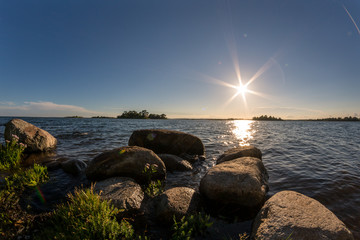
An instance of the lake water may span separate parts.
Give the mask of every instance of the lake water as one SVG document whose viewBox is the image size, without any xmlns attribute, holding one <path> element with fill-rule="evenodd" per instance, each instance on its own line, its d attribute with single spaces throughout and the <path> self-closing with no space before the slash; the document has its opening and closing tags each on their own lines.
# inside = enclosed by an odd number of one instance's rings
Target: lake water
<svg viewBox="0 0 360 240">
<path fill-rule="evenodd" d="M 237 121 L 213 120 L 131 120 L 109 119 L 78 119 L 56 118 L 21 118 L 46 130 L 58 139 L 58 145 L 55 158 L 63 157 L 88 161 L 101 152 L 126 145 L 131 134 L 134 130 L 155 128 L 176 130 L 190 133 L 199 137 L 204 143 L 206 150 L 206 160 L 195 166 L 198 174 L 188 173 L 177 173 L 169 175 L 167 181 L 169 186 L 190 186 L 197 189 L 200 180 L 209 168 L 213 166 L 217 157 L 227 149 L 241 145 L 253 145 L 259 148 L 263 154 L 263 162 L 269 173 L 269 196 L 283 190 L 294 190 L 318 200 L 337 215 L 353 232 L 356 239 L 360 239 L 360 122 L 322 122 L 300 121 L 282 121 L 276 122 L 235 120 Z M 3 142 L 4 124 L 12 118 L 1 117 L 0 122 L 0 138 Z"/>
</svg>

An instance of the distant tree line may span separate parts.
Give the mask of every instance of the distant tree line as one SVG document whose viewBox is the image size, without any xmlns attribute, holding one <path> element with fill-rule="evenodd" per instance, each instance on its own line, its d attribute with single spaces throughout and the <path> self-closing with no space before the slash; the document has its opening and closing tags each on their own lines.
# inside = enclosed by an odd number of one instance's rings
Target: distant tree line
<svg viewBox="0 0 360 240">
<path fill-rule="evenodd" d="M 121 115 L 117 116 L 117 118 L 124 119 L 167 119 L 167 116 L 164 114 L 154 114 L 150 113 L 146 110 L 143 110 L 139 112 L 135 111 L 124 111 Z"/>
<path fill-rule="evenodd" d="M 251 119 L 255 120 L 259 120 L 274 121 L 279 121 L 283 120 L 281 118 L 277 118 L 273 116 L 262 115 L 259 117 L 254 117 Z"/>
<path fill-rule="evenodd" d="M 351 117 L 347 117 L 341 118 L 342 117 L 334 118 L 330 118 L 316 119 L 316 121 L 360 121 L 360 119 L 356 117 L 353 117 L 349 116 Z"/>
</svg>

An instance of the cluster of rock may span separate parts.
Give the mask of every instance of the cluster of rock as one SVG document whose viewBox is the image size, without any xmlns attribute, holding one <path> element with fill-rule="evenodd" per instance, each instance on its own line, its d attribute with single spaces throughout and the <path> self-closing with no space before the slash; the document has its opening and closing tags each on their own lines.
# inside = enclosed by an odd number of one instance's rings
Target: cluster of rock
<svg viewBox="0 0 360 240">
<path fill-rule="evenodd" d="M 179 187 L 168 189 L 156 198 L 151 199 L 152 207 L 151 214 L 154 214 L 157 220 L 163 223 L 171 223 L 174 215 L 177 218 L 196 212 L 201 205 L 211 212 L 215 209 L 222 211 L 227 208 L 233 213 L 244 219 L 254 219 L 251 239 L 287 239 L 290 235 L 292 239 L 353 239 L 352 234 L 340 220 L 329 210 L 317 201 L 294 191 L 283 191 L 276 194 L 266 201 L 266 195 L 268 191 L 268 174 L 262 160 L 262 155 L 260 150 L 252 146 L 246 146 L 228 150 L 216 160 L 216 165 L 211 168 L 202 179 L 200 183 L 199 191 L 185 187 Z M 129 140 L 129 145 L 105 152 L 95 157 L 88 165 L 77 161 L 71 160 L 61 163 L 63 170 L 76 175 L 84 169 L 88 179 L 96 181 L 95 190 L 101 194 L 102 198 L 110 200 L 116 207 L 129 211 L 138 211 L 147 206 L 143 191 L 140 185 L 149 181 L 148 176 L 143 171 L 147 164 L 156 166 L 157 170 L 151 177 L 155 179 L 164 180 L 168 171 L 192 171 L 192 163 L 183 159 L 185 156 L 204 155 L 205 149 L 200 139 L 195 136 L 181 132 L 165 130 L 138 130 L 133 132 Z M 19 136 L 20 140 L 28 145 L 28 151 L 42 151 L 54 149 L 57 141 L 49 133 L 19 119 L 15 119 L 6 124 L 5 137 L 8 141 L 15 135 Z M 199 159 L 191 157 L 187 160 Z"/>
</svg>

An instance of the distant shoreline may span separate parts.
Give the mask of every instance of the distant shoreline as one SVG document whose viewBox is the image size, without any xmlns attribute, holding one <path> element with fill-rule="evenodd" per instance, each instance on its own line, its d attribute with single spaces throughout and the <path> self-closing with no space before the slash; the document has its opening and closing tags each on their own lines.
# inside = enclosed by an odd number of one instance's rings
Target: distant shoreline
<svg viewBox="0 0 360 240">
<path fill-rule="evenodd" d="M 67 117 L 69 116 L 61 117 L 52 117 L 46 116 L 48 117 L 40 116 L 0 116 L 0 118 L 58 118 L 79 119 L 108 119 L 129 120 L 180 120 L 199 120 L 220 121 L 236 121 L 240 120 L 249 121 L 265 121 L 278 122 L 280 121 L 268 120 L 257 120 L 241 118 L 178 118 L 156 119 L 147 119 L 129 118 L 125 119 L 113 117 L 79 117 L 81 116 L 75 117 Z M 304 121 L 325 122 L 360 122 L 360 118 L 357 118 L 349 120 L 343 119 L 283 119 L 279 122 L 284 121 Z"/>
</svg>

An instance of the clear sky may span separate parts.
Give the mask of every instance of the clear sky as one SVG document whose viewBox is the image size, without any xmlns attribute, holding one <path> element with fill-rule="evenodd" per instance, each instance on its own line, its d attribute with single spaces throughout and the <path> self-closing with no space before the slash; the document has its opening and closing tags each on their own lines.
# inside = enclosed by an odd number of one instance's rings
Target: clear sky
<svg viewBox="0 0 360 240">
<path fill-rule="evenodd" d="M 71 115 L 92 116 L 98 115 L 115 116 L 127 110 L 147 110 L 152 113 L 165 113 L 168 117 L 203 118 L 248 118 L 264 114 L 290 119 L 344 116 L 360 116 L 360 0 L 246 0 L 242 1 L 184 0 L 175 1 L 163 0 L 96 1 L 36 0 L 10 1 L 0 0 L 0 116 L 67 116 Z M 228 85 L 239 86 L 239 75 L 243 85 L 252 82 L 247 86 L 249 91 L 232 98 L 237 91 Z"/>
</svg>

